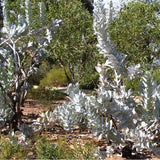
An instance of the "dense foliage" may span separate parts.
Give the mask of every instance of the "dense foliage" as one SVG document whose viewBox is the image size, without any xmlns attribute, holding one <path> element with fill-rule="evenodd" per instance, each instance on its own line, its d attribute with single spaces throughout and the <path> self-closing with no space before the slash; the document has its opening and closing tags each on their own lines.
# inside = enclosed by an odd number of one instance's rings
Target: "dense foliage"
<svg viewBox="0 0 160 160">
<path fill-rule="evenodd" d="M 81 83 L 81 81 L 86 81 L 86 86 L 88 82 L 92 81 L 93 80 L 89 77 L 94 77 L 95 71 L 95 65 L 96 65 L 98 61 L 100 56 L 97 51 L 96 46 L 96 38 L 93 33 L 92 25 L 93 21 L 91 16 L 89 12 L 86 10 L 81 2 L 77 0 L 70 0 L 68 1 L 63 0 L 59 1 L 47 1 L 47 2 L 49 9 L 49 13 L 58 19 L 63 19 L 64 24 L 63 29 L 60 29 L 57 33 L 57 35 L 56 42 L 54 42 L 50 51 L 51 55 L 56 61 L 63 70 L 69 82 L 75 83 L 77 82 Z"/>
<path fill-rule="evenodd" d="M 127 55 L 128 55 L 128 59 L 132 63 L 152 63 L 154 58 L 159 58 L 159 54 L 160 52 L 159 48 L 160 42 L 159 44 L 160 32 L 160 25 L 159 27 L 160 19 L 159 11 L 160 7 L 159 2 L 145 3 L 137 2 L 133 1 L 128 4 L 123 8 L 120 11 L 119 15 L 115 18 L 114 18 L 110 24 L 109 28 L 109 32 L 111 40 L 115 43 L 115 46 L 119 53 L 123 53 Z"/>
</svg>

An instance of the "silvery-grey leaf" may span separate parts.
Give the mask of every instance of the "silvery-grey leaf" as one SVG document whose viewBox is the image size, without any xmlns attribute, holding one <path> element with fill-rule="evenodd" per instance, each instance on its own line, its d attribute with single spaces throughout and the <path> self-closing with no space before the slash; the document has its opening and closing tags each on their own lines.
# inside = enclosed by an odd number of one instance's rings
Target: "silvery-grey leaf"
<svg viewBox="0 0 160 160">
<path fill-rule="evenodd" d="M 133 65 L 128 67 L 127 70 L 128 70 L 127 75 L 128 79 L 131 80 L 136 77 L 140 75 L 141 74 L 140 65 L 141 64 L 136 64 L 138 65 Z"/>
</svg>

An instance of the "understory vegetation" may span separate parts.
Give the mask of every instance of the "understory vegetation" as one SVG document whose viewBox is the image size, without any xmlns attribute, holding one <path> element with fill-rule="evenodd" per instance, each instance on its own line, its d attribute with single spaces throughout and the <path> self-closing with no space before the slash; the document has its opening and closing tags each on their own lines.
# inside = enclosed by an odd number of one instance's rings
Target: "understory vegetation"
<svg viewBox="0 0 160 160">
<path fill-rule="evenodd" d="M 61 138 L 57 140 L 52 140 L 44 131 L 44 135 L 37 135 L 37 137 L 33 137 L 31 141 L 30 139 L 27 143 L 23 141 L 24 139 L 23 135 L 19 135 L 17 131 L 16 135 L 5 136 L 1 135 L 0 144 L 1 148 L 0 149 L 0 158 L 3 159 L 93 159 L 93 155 L 95 152 L 96 145 L 92 142 L 88 142 L 82 146 L 80 145 L 76 145 L 76 139 L 74 142 L 70 143 L 67 142 L 67 138 L 64 137 L 63 139 Z"/>
<path fill-rule="evenodd" d="M 62 100 L 66 98 L 64 97 L 68 96 L 64 93 L 59 91 L 43 88 L 45 87 L 40 87 L 36 89 L 34 89 L 34 88 L 29 91 L 27 97 L 28 98 L 34 99 L 37 100 L 44 100 L 48 101 L 55 100 Z"/>
</svg>

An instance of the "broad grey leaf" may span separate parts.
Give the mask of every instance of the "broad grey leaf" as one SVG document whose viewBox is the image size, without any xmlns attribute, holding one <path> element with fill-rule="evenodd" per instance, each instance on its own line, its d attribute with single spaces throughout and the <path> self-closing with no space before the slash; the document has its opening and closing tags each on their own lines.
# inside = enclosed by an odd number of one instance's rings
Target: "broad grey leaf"
<svg viewBox="0 0 160 160">
<path fill-rule="evenodd" d="M 154 112 L 153 112 L 156 119 L 159 120 L 160 120 L 160 97 L 157 95 L 155 99 L 156 99 L 155 102 L 155 107 Z"/>
<path fill-rule="evenodd" d="M 115 52 L 116 53 L 110 54 L 108 54 L 106 55 L 108 59 L 106 60 L 105 65 L 105 66 L 109 67 L 113 69 L 116 69 L 120 71 L 121 68 L 122 70 L 125 66 L 127 62 L 125 62 L 126 55 L 121 55 Z"/>
<path fill-rule="evenodd" d="M 132 65 L 127 68 L 127 72 L 128 70 L 127 74 L 127 78 L 130 80 L 131 80 L 136 77 L 138 76 L 139 77 L 142 71 L 140 69 L 140 64 L 136 64 L 138 65 Z"/>
</svg>

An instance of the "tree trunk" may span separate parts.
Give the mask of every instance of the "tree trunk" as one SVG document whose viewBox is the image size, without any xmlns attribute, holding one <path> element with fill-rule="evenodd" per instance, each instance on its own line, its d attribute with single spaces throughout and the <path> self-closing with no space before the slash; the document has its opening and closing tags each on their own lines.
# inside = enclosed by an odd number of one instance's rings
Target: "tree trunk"
<svg viewBox="0 0 160 160">
<path fill-rule="evenodd" d="M 72 81 L 69 76 L 66 70 L 66 69 L 59 59 L 57 59 L 58 62 L 60 66 L 63 70 L 67 79 L 70 84 Z"/>
</svg>

